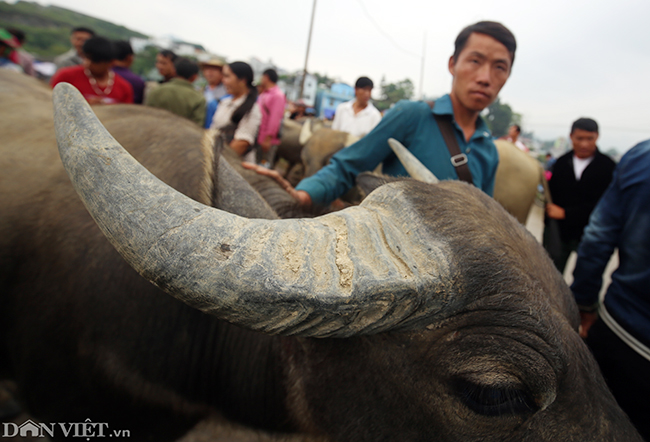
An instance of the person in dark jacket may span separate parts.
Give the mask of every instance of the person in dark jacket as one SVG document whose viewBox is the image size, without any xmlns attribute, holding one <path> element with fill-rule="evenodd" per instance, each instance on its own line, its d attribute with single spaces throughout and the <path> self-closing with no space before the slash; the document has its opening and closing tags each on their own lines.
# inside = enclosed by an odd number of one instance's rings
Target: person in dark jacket
<svg viewBox="0 0 650 442">
<path fill-rule="evenodd" d="M 634 147 L 624 155 L 616 168 L 612 182 L 593 212 L 579 247 L 572 288 L 581 316 L 581 336 L 585 337 L 617 402 L 628 415 L 646 441 L 650 441 L 650 376 L 650 258 L 650 161 L 650 139 Z M 611 282 L 604 297 L 599 299 L 605 268 L 615 248 L 618 252 L 620 266 L 612 273 Z"/>
<path fill-rule="evenodd" d="M 549 245 L 549 238 L 545 236 L 545 245 L 559 271 L 563 272 L 568 258 L 572 251 L 577 250 L 584 228 L 588 223 L 590 214 L 611 182 L 615 164 L 613 160 L 599 151 L 596 144 L 599 134 L 598 124 L 591 118 L 580 118 L 573 123 L 571 130 L 570 137 L 573 147 L 571 151 L 557 159 L 553 169 L 553 173 L 549 183 L 549 187 L 553 202 L 546 205 L 546 216 L 551 219 L 557 220 L 558 224 L 561 246 L 559 251 L 552 251 Z"/>
</svg>

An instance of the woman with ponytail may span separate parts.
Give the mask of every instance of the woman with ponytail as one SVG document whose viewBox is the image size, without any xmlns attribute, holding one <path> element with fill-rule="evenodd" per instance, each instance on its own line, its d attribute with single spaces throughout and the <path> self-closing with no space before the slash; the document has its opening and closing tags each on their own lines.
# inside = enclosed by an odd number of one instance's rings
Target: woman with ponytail
<svg viewBox="0 0 650 442">
<path fill-rule="evenodd" d="M 223 66 L 223 84 L 231 97 L 223 98 L 220 102 L 211 125 L 211 129 L 218 129 L 229 146 L 242 157 L 249 152 L 254 145 L 261 119 L 261 113 L 257 102 L 257 89 L 253 84 L 253 71 L 250 65 L 244 62 L 234 62 Z"/>
</svg>

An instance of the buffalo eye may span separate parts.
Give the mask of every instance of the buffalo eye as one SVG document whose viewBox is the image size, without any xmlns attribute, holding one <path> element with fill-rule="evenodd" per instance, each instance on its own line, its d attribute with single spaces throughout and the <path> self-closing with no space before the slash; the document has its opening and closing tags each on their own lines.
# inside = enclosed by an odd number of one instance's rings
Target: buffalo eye
<svg viewBox="0 0 650 442">
<path fill-rule="evenodd" d="M 457 380 L 453 383 L 458 396 L 465 405 L 476 413 L 486 416 L 492 416 L 515 415 L 533 412 L 539 409 L 529 392 L 519 387 L 513 386 L 493 386 L 481 385 L 465 380 Z"/>
</svg>

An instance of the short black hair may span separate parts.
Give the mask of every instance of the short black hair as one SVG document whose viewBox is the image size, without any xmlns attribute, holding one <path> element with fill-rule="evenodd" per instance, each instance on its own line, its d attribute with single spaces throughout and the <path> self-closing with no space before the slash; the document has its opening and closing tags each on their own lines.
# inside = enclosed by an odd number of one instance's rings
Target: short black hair
<svg viewBox="0 0 650 442">
<path fill-rule="evenodd" d="M 75 27 L 71 30 L 71 34 L 75 33 L 76 32 L 84 32 L 90 34 L 91 36 L 95 36 L 96 35 L 94 31 L 92 29 L 85 27 Z"/>
<path fill-rule="evenodd" d="M 26 33 L 21 30 L 14 28 L 7 28 L 7 31 L 15 37 L 18 41 L 21 46 L 23 45 L 26 39 Z"/>
<path fill-rule="evenodd" d="M 278 76 L 277 72 L 273 69 L 268 69 L 264 71 L 262 75 L 264 75 L 268 77 L 271 82 L 275 84 L 278 80 Z"/>
<path fill-rule="evenodd" d="M 119 40 L 114 42 L 115 54 L 115 59 L 118 60 L 123 61 L 130 55 L 134 54 L 132 47 L 128 41 L 124 40 Z"/>
<path fill-rule="evenodd" d="M 510 30 L 500 23 L 491 21 L 481 21 L 465 28 L 459 33 L 455 41 L 455 50 L 453 56 L 454 63 L 456 62 L 460 54 L 465 47 L 469 36 L 473 33 L 478 33 L 490 36 L 504 45 L 510 54 L 511 58 L 511 66 L 514 62 L 516 49 L 516 39 Z"/>
<path fill-rule="evenodd" d="M 82 50 L 85 56 L 93 62 L 97 63 L 102 62 L 109 62 L 115 60 L 115 49 L 113 43 L 108 39 L 101 37 L 92 37 L 85 41 L 82 47 Z"/>
<path fill-rule="evenodd" d="M 574 121 L 571 127 L 571 135 L 577 129 L 583 130 L 585 131 L 598 133 L 599 129 L 598 125 L 596 121 L 590 118 L 583 118 L 585 117 L 577 119 L 579 120 Z"/>
<path fill-rule="evenodd" d="M 177 76 L 189 80 L 192 76 L 197 75 L 199 71 L 199 67 L 197 63 L 187 58 L 183 57 L 179 57 L 174 61 L 174 65 L 176 72 Z"/>
<path fill-rule="evenodd" d="M 159 55 L 161 55 L 166 58 L 170 59 L 170 61 L 175 62 L 178 57 L 173 51 L 169 50 L 161 50 L 159 53 Z"/>
<path fill-rule="evenodd" d="M 521 133 L 521 129 L 520 125 L 516 124 L 511 125 L 514 127 L 515 127 L 518 133 Z"/>
<path fill-rule="evenodd" d="M 371 79 L 367 77 L 362 77 L 358 78 L 355 84 L 355 88 L 365 88 L 370 87 L 371 89 L 375 86 L 374 85 Z"/>
</svg>

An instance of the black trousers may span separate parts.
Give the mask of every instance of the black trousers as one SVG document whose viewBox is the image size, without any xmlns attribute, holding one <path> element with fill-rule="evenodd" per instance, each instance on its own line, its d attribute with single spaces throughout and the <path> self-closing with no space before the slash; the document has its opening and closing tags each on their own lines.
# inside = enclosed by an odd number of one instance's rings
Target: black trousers
<svg viewBox="0 0 650 442">
<path fill-rule="evenodd" d="M 599 365 L 607 384 L 621 408 L 629 417 L 646 442 L 650 442 L 650 362 L 631 348 L 616 335 L 602 320 L 598 320 L 589 331 L 586 341 Z"/>
</svg>

